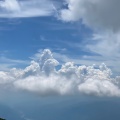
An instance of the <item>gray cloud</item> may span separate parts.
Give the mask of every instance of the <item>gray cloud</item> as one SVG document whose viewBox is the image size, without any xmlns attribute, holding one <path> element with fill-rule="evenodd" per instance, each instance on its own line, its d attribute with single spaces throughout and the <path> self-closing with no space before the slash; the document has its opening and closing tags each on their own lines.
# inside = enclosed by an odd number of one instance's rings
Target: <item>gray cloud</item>
<svg viewBox="0 0 120 120">
<path fill-rule="evenodd" d="M 68 9 L 63 9 L 60 11 L 61 17 L 62 20 L 67 21 L 77 21 L 81 19 L 83 20 L 83 22 L 91 27 L 98 28 L 111 29 L 115 31 L 120 29 L 120 17 L 119 13 L 120 9 L 119 7 L 120 5 L 120 1 L 118 0 L 65 0 L 68 7 Z"/>
</svg>

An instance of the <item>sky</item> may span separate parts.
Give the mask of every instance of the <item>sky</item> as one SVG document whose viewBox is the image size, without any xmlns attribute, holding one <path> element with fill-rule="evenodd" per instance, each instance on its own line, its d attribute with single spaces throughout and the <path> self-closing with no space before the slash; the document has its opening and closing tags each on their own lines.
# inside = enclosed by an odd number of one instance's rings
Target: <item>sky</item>
<svg viewBox="0 0 120 120">
<path fill-rule="evenodd" d="M 120 21 L 120 17 L 119 13 L 120 9 L 120 0 L 0 0 L 0 116 L 9 120 L 13 119 L 14 120 L 57 120 L 99 120 L 103 119 L 110 120 L 119 119 L 120 117 L 118 112 L 120 109 L 120 71 L 119 67 L 120 65 Z"/>
</svg>

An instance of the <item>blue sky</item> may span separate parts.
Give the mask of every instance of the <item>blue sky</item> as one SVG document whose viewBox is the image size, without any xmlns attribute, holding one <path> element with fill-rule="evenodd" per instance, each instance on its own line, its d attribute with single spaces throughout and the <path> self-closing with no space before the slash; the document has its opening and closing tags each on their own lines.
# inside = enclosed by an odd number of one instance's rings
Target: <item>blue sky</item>
<svg viewBox="0 0 120 120">
<path fill-rule="evenodd" d="M 46 0 L 0 0 L 0 116 L 5 118 L 8 120 L 49 120 L 47 119 L 56 120 L 97 120 L 106 119 L 112 120 L 120 118 L 118 111 L 120 110 L 120 104 L 119 100 L 120 96 L 120 69 L 119 71 L 120 59 L 120 17 L 119 13 L 120 9 L 120 4 L 119 0 Z"/>
<path fill-rule="evenodd" d="M 106 8 L 104 8 L 106 12 L 105 13 L 100 5 L 104 2 L 94 4 L 99 7 L 95 10 L 99 12 L 98 14 L 86 5 L 94 5 L 93 3 L 78 1 L 74 3 L 72 0 L 66 1 L 62 1 L 46 0 L 42 2 L 37 0 L 29 2 L 30 1 L 24 1 L 18 0 L 20 1 L 13 0 L 12 3 L 8 0 L 5 2 L 1 1 L 1 20 L 0 24 L 1 26 L 1 32 L 0 37 L 1 41 L 0 45 L 1 56 L 2 56 L 8 59 L 20 61 L 19 67 L 29 64 L 25 61 L 30 61 L 29 58 L 33 56 L 37 51 L 42 50 L 47 48 L 56 53 L 60 55 L 65 55 L 68 60 L 62 59 L 63 63 L 72 61 L 76 64 L 81 64 L 90 65 L 94 64 L 99 65 L 102 63 L 104 63 L 112 69 L 115 74 L 119 74 L 119 67 L 118 69 L 119 61 L 119 32 L 117 22 L 118 17 L 115 13 L 114 18 L 108 15 L 109 20 L 103 16 L 108 16 L 107 12 L 111 11 L 112 3 L 108 6 L 106 3 Z M 5 62 L 3 69 L 8 69 L 9 67 L 13 67 L 12 62 L 11 65 Z M 80 6 L 81 10 L 77 10 Z M 116 12 L 116 8 L 113 12 Z M 88 14 L 91 13 L 91 16 Z M 111 21 L 112 18 L 114 19 Z M 20 64 L 23 63 L 24 65 Z M 106 13 L 106 15 L 103 14 Z M 119 25 L 119 20 L 118 23 Z M 17 65 L 18 67 L 18 62 Z"/>
<path fill-rule="evenodd" d="M 27 60 L 33 55 L 40 49 L 46 49 L 46 48 L 50 49 L 55 52 L 63 52 L 63 54 L 66 54 L 71 57 L 80 58 L 80 56 L 85 55 L 94 55 L 94 53 L 88 51 L 83 48 L 82 49 L 82 45 L 87 44 L 84 42 L 88 42 L 88 40 L 84 41 L 84 39 L 88 39 L 87 37 L 91 36 L 91 34 L 92 30 L 89 29 L 85 26 L 80 23 L 66 23 L 56 19 L 55 17 L 37 17 L 33 18 L 27 18 L 3 19 L 1 23 L 0 23 L 2 27 L 1 28 L 1 33 L 0 38 L 1 36 L 1 42 L 0 46 L 2 55 L 11 59 L 26 60 Z M 74 47 L 73 45 L 74 43 Z"/>
</svg>

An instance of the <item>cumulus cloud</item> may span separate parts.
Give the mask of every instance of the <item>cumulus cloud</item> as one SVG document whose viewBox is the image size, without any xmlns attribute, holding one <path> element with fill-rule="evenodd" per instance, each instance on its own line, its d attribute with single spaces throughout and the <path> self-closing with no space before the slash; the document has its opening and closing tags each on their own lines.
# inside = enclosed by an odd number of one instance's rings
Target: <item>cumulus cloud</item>
<svg viewBox="0 0 120 120">
<path fill-rule="evenodd" d="M 69 7 L 65 9 L 63 9 L 60 11 L 61 19 L 65 21 L 77 21 L 81 19 L 82 19 L 84 23 L 90 26 L 94 27 L 107 29 L 118 30 L 120 29 L 120 17 L 119 13 L 120 9 L 120 1 L 118 0 L 65 0 L 66 4 Z"/>
<path fill-rule="evenodd" d="M 0 1 L 0 17 L 5 18 L 9 18 L 24 17 L 29 17 L 44 16 L 49 16 L 53 14 L 55 6 L 54 8 L 54 2 L 53 2 L 50 0 L 29 0 L 31 1 L 27 0 L 3 0 L 5 1 Z"/>
<path fill-rule="evenodd" d="M 90 66 L 81 65 L 83 66 L 78 66 L 76 65 L 72 62 L 68 62 L 64 64 L 58 69 L 57 65 L 60 63 L 55 59 L 54 59 L 52 54 L 50 50 L 46 49 L 39 55 L 39 59 L 35 61 L 32 61 L 30 65 L 24 69 L 20 69 L 14 68 L 12 69 L 8 72 L 1 71 L 0 74 L 0 86 L 4 86 L 4 89 L 9 89 L 11 88 L 17 90 L 23 91 L 27 91 L 33 93 L 35 93 L 42 96 L 51 95 L 78 95 L 82 94 L 100 96 L 115 96 L 120 97 L 120 76 L 113 78 L 112 76 L 111 78 L 112 72 L 103 62 L 100 66 L 95 67 L 97 66 L 94 65 Z"/>
</svg>

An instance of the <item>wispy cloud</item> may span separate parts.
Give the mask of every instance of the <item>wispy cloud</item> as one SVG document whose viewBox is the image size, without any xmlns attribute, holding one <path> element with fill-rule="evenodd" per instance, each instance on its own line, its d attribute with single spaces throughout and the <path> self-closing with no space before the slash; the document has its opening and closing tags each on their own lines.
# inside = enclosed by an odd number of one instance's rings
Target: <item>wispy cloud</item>
<svg viewBox="0 0 120 120">
<path fill-rule="evenodd" d="M 26 66 L 31 62 L 27 60 L 11 59 L 3 56 L 1 56 L 0 59 L 0 67 L 1 65 L 0 70 L 8 71 L 12 68 L 18 66 L 16 67 L 22 66 Z"/>
<path fill-rule="evenodd" d="M 26 17 L 30 17 L 45 16 L 49 16 L 53 14 L 55 8 L 54 6 L 54 2 L 49 0 L 42 0 L 44 1 L 38 0 L 23 0 L 25 1 L 21 0 L 7 0 L 3 1 L 0 1 L 0 17 L 5 18 L 11 18 Z"/>
</svg>

